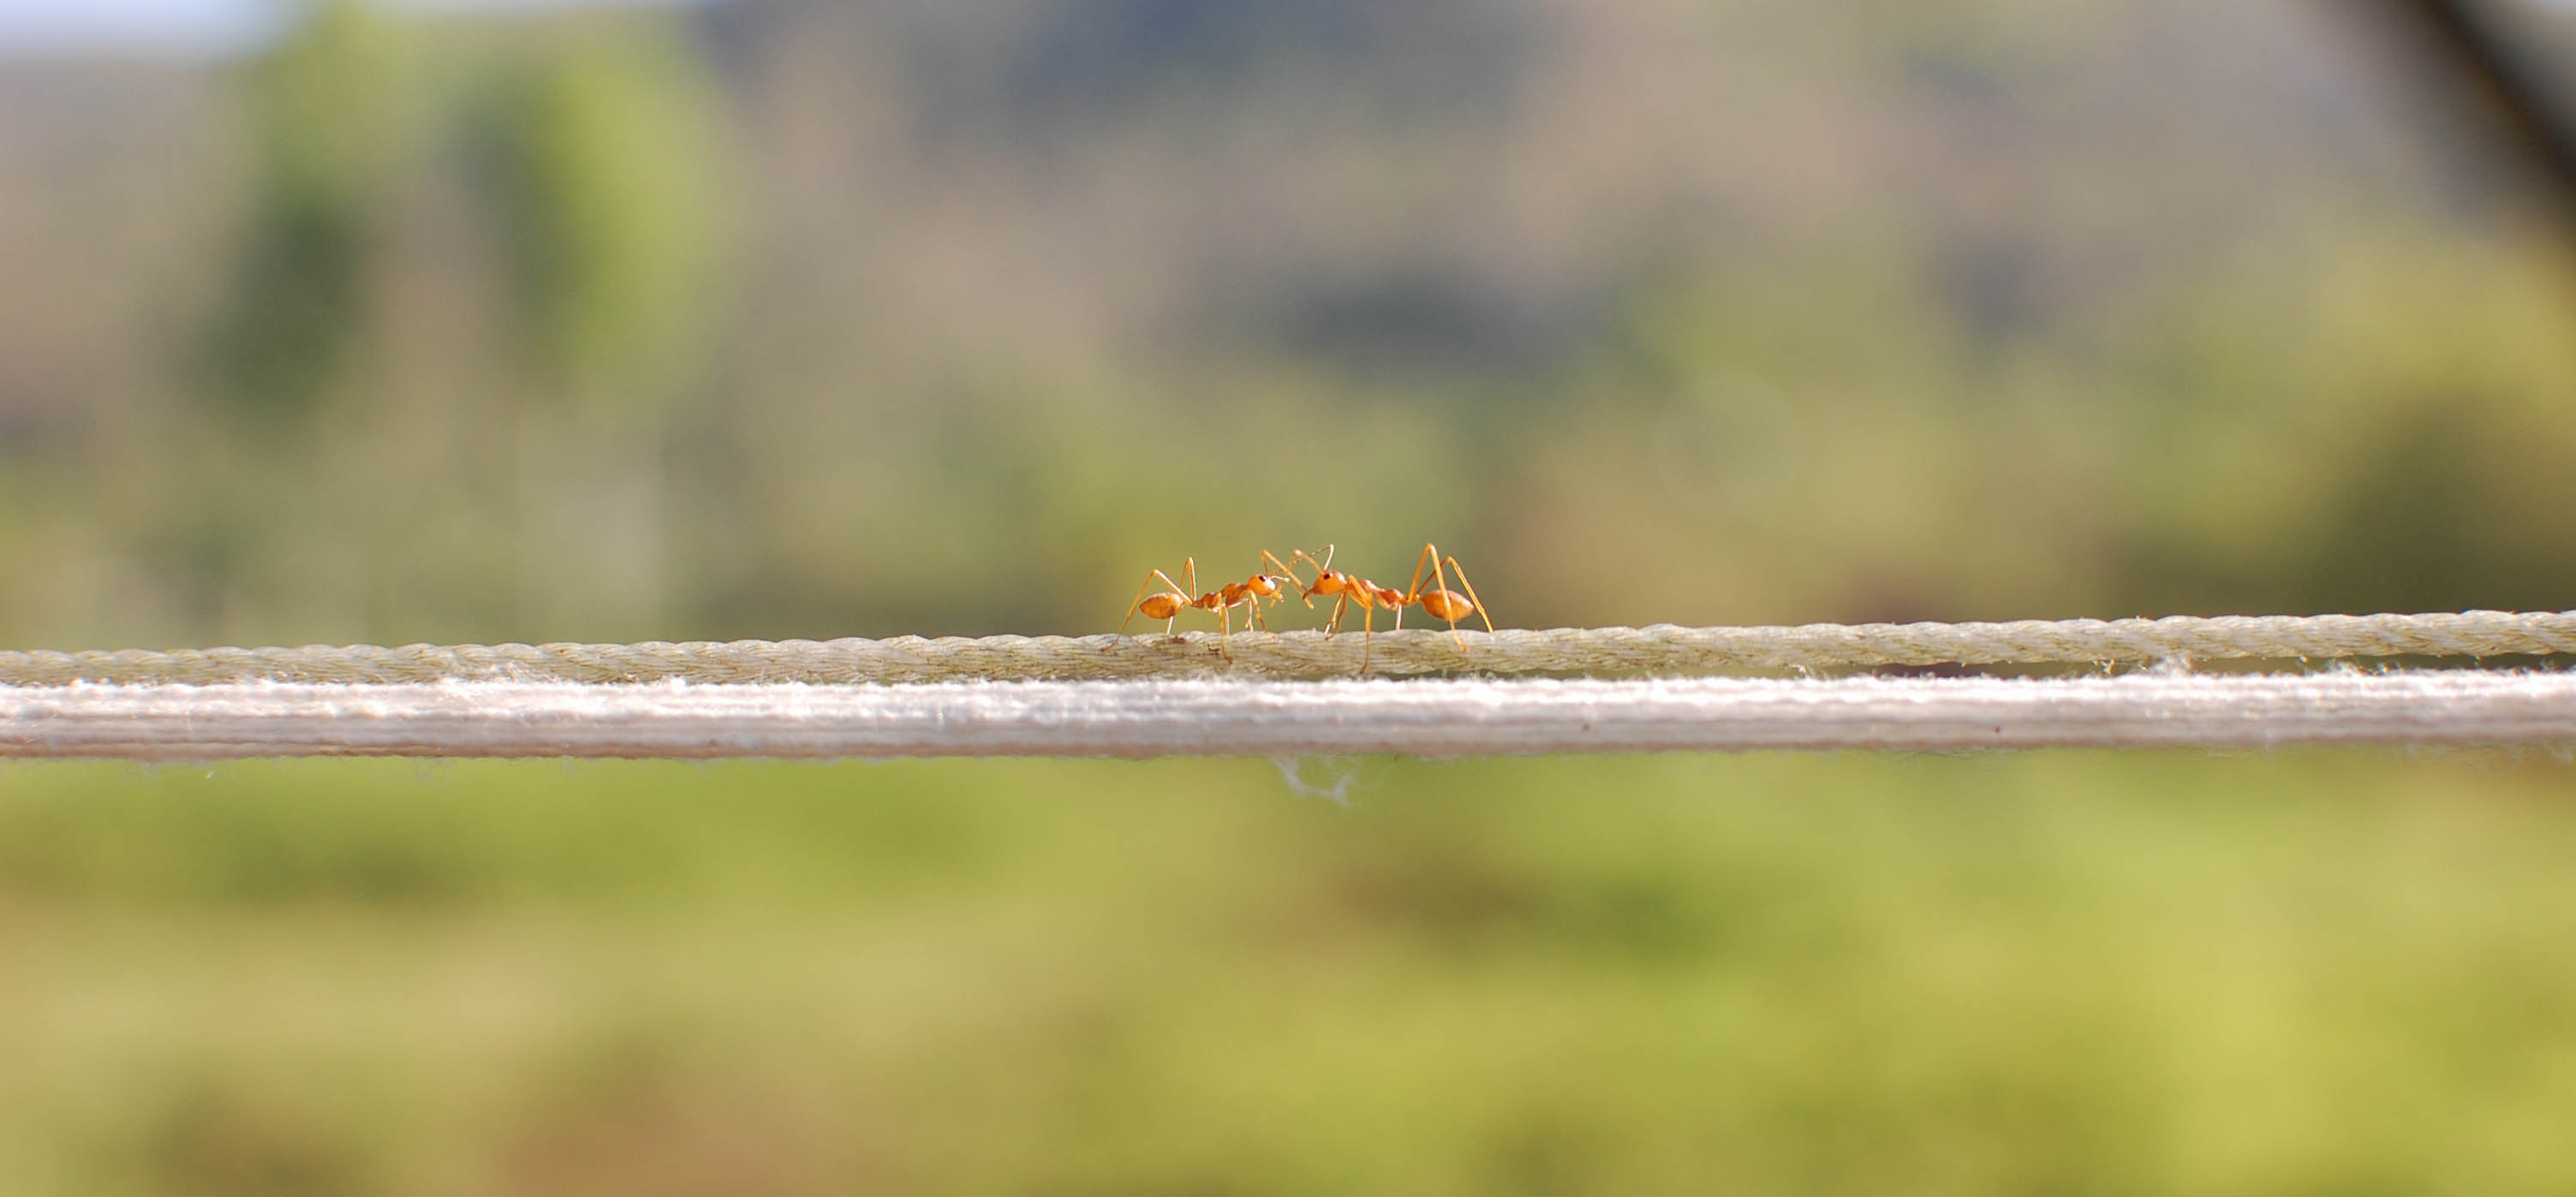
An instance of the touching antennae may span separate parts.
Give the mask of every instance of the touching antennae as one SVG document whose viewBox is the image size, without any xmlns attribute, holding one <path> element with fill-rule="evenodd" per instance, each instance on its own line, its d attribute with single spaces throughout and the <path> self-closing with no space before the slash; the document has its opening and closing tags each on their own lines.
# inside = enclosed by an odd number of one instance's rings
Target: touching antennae
<svg viewBox="0 0 2576 1197">
<path fill-rule="evenodd" d="M 1270 553 L 1267 549 L 1262 549 L 1261 555 L 1267 567 L 1275 570 L 1299 589 L 1301 600 L 1311 609 L 1314 605 L 1306 593 L 1306 584 L 1299 579 L 1293 568 Z M 1302 550 L 1291 550 L 1294 556 L 1303 556 Z"/>
<path fill-rule="evenodd" d="M 1332 570 L 1337 545 L 1327 543 L 1322 559 L 1296 547 L 1285 561 L 1266 548 L 1259 550 L 1262 571 L 1204 593 L 1195 593 L 1198 582 L 1195 557 L 1184 558 L 1184 580 L 1178 583 L 1160 569 L 1153 570 L 1132 600 L 1120 627 L 1122 635 L 1137 615 L 1163 619 L 1169 632 L 1183 609 L 1196 608 L 1219 616 L 1219 653 L 1232 630 L 1232 609 L 1238 605 L 1247 608 L 1247 628 L 1268 631 L 1262 600 L 1281 602 L 1283 585 L 1296 587 L 1300 600 L 1313 610 L 1315 595 L 1336 600 L 1323 628 L 1326 635 L 1336 634 L 1353 603 L 1362 611 L 1364 640 L 1361 672 L 1366 673 L 1372 656 L 1375 611 L 1387 607 L 1399 632 L 1406 607 L 1420 605 L 1429 616 L 1445 621 L 1461 651 L 1466 647 L 1458 622 L 1473 612 L 1490 635 L 1495 630 L 1489 613 L 1456 557 L 1442 555 L 1434 543 L 1426 542 L 1407 587 L 1399 590 L 1350 573 Z M 1448 572 L 1455 570 L 1464 594 L 1449 589 Z M 1309 582 L 1295 568 L 1302 563 L 1317 571 Z M 1153 582 L 1160 580 L 1166 591 L 1150 594 Z"/>
</svg>

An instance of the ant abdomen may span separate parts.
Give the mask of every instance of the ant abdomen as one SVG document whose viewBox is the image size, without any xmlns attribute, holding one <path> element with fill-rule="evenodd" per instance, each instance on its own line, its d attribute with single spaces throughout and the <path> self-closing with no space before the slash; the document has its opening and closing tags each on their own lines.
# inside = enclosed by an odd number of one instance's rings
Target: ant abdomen
<svg viewBox="0 0 2576 1197">
<path fill-rule="evenodd" d="M 1422 595 L 1420 602 L 1426 612 L 1435 618 L 1447 621 L 1456 621 L 1476 612 L 1476 608 L 1464 594 L 1442 589 L 1428 592 Z"/>
</svg>

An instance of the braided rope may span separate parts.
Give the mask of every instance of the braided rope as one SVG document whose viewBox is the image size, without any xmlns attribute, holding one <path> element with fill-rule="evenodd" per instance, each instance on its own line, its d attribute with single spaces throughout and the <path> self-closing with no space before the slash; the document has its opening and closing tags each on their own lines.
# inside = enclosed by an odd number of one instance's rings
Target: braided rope
<svg viewBox="0 0 2576 1197">
<path fill-rule="evenodd" d="M 1093 680 L 1237 673 L 1283 677 L 1402 675 L 1444 672 L 1689 675 L 1946 664 L 2103 663 L 2201 659 L 2322 659 L 2389 656 L 2472 657 L 2576 653 L 2576 612 L 2292 616 L 1687 628 L 1675 626 L 1450 633 L 1417 629 L 1361 635 L 1306 632 L 1127 636 L 849 639 L 626 644 L 331 646 L 243 649 L 0 652 L 0 685 L 56 686 L 74 683 L 203 684 L 231 682 L 376 683 L 463 680 L 744 683 L 881 683 L 968 680 Z"/>
</svg>

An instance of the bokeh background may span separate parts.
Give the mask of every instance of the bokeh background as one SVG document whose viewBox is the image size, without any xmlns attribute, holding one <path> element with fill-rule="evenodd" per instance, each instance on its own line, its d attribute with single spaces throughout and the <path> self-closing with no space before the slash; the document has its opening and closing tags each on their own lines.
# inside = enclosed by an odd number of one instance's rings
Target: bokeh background
<svg viewBox="0 0 2576 1197">
<path fill-rule="evenodd" d="M 1400 576 L 1427 538 L 1460 556 L 1505 626 L 2576 607 L 2576 209 L 2388 5 L 2328 0 L 1299 0 L 718 0 L 692 5 L 0 1 L 0 643 L 27 647 L 1104 632 L 1149 566 L 1249 573 L 1258 549 L 1339 543 L 1343 564 Z M 383 1193 L 2563 1192 L 2576 1185 L 2576 770 L 2553 755 L 2350 753 L 1149 763 L 13 765 L 0 770 L 0 1193 Z M 2576 81 L 2576 12 L 2506 0 L 2487 10 L 2544 80 Z"/>
</svg>

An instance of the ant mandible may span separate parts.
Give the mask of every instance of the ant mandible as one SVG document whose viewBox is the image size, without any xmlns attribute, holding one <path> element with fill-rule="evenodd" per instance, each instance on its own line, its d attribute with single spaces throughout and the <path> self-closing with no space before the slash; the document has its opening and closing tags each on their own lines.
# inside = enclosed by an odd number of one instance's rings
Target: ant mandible
<svg viewBox="0 0 2576 1197">
<path fill-rule="evenodd" d="M 1313 585 L 1300 584 L 1302 598 L 1320 594 L 1338 599 L 1326 627 L 1327 634 L 1336 631 L 1349 604 L 1356 600 L 1364 615 L 1364 637 L 1373 638 L 1373 611 L 1381 605 L 1392 609 L 1399 629 L 1404 608 L 1418 603 L 1433 617 L 1447 621 L 1459 648 L 1465 645 L 1456 625 L 1470 613 L 1481 619 L 1489 633 L 1495 629 L 1464 571 L 1454 557 L 1443 557 L 1432 543 L 1426 543 L 1409 586 L 1401 591 L 1329 567 L 1336 547 L 1329 544 L 1322 562 L 1301 550 L 1292 550 L 1292 557 L 1315 567 L 1318 572 Z M 1445 570 L 1455 570 L 1466 593 L 1448 590 Z M 1435 585 L 1424 590 L 1426 569 Z M 1369 650 L 1364 646 L 1363 669 Z"/>
<path fill-rule="evenodd" d="M 1161 569 L 1150 570 L 1120 627 L 1121 635 L 1136 615 L 1165 619 L 1170 633 L 1181 610 L 1193 608 L 1219 613 L 1221 620 L 1221 636 L 1230 635 L 1231 609 L 1237 606 L 1248 607 L 1248 625 L 1266 630 L 1259 602 L 1263 598 L 1280 601 L 1284 584 L 1299 585 L 1293 571 L 1266 550 L 1261 551 L 1262 562 L 1276 574 L 1257 572 L 1242 582 L 1228 583 L 1213 591 L 1192 596 L 1197 581 L 1194 558 L 1185 558 L 1186 586 L 1174 582 Z M 1167 588 L 1165 592 L 1146 593 L 1157 579 Z"/>
</svg>

